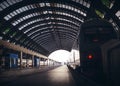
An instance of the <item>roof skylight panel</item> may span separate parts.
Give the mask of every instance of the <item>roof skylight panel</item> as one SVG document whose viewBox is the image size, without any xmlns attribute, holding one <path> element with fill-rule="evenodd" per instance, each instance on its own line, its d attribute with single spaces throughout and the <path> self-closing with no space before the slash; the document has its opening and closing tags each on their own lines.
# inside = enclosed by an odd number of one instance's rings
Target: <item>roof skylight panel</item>
<svg viewBox="0 0 120 86">
<path fill-rule="evenodd" d="M 28 36 L 30 36 L 35 33 L 41 30 L 39 29 L 38 29 L 34 31 L 33 32 L 28 34 Z"/>
<path fill-rule="evenodd" d="M 14 13 L 10 13 L 10 14 L 12 17 L 16 15 Z"/>
<path fill-rule="evenodd" d="M 73 27 L 71 25 L 63 23 L 56 23 L 58 24 L 70 27 Z"/>
<path fill-rule="evenodd" d="M 114 22 L 112 18 L 109 20 L 110 24 L 111 22 L 113 26 L 116 31 L 119 31 L 119 26 L 115 23 L 117 22 Z"/>
<path fill-rule="evenodd" d="M 9 19 L 13 17 L 9 14 L 8 17 Z"/>
<path fill-rule="evenodd" d="M 117 11 L 115 15 L 117 16 L 120 21 L 120 10 L 118 11 Z"/>
<path fill-rule="evenodd" d="M 69 9 L 69 6 L 67 5 L 64 7 L 67 9 Z"/>
<path fill-rule="evenodd" d="M 3 19 L 8 20 L 9 20 L 9 17 L 7 16 Z"/>
<path fill-rule="evenodd" d="M 45 7 L 45 3 L 39 3 L 40 7 Z"/>
<path fill-rule="evenodd" d="M 80 0 L 71 0 L 74 1 L 77 3 L 79 3 L 84 6 L 88 8 L 90 7 L 90 1 Z"/>
<path fill-rule="evenodd" d="M 24 25 L 20 27 L 19 26 L 19 30 L 21 30 L 28 26 L 28 25 L 32 24 L 36 22 L 43 21 L 42 19 L 38 19 L 35 21 L 36 20 L 32 21 L 31 21 Z"/>
<path fill-rule="evenodd" d="M 47 24 L 41 24 L 34 26 L 28 29 L 23 33 L 25 33 L 29 32 L 29 31 L 41 26 L 45 25 Z"/>
<path fill-rule="evenodd" d="M 28 6 L 24 6 L 27 7 L 29 9 L 31 9 L 31 6 L 29 4 Z"/>
<path fill-rule="evenodd" d="M 0 11 L 4 10 L 3 9 L 0 5 Z"/>
<path fill-rule="evenodd" d="M 68 6 L 68 9 L 72 10 L 72 6 Z"/>
<path fill-rule="evenodd" d="M 45 28 L 41 28 L 34 31 L 28 34 L 28 36 L 30 36 L 35 33 L 39 31 L 41 31 L 45 29 L 48 29 L 50 27 L 43 27 Z"/>
<path fill-rule="evenodd" d="M 35 13 L 31 14 L 30 14 L 21 18 L 17 20 L 19 25 L 20 21 L 21 22 L 34 16 L 33 14 Z M 16 22 L 15 20 L 12 24 L 12 26 L 14 22 Z M 38 15 L 37 13 L 36 15 Z"/>
<path fill-rule="evenodd" d="M 40 33 L 39 33 L 35 35 L 30 38 L 36 40 L 33 38 L 37 38 L 35 37 L 40 35 Z"/>
<path fill-rule="evenodd" d="M 61 18 L 57 18 L 57 20 L 61 20 L 64 21 L 69 22 L 78 26 L 80 26 L 78 24 L 70 20 Z"/>
<path fill-rule="evenodd" d="M 59 4 L 60 9 L 62 6 L 62 4 Z"/>
<path fill-rule="evenodd" d="M 43 35 L 45 36 L 38 34 L 40 35 L 34 36 L 34 40 L 37 42 L 40 42 L 42 39 L 51 38 L 51 35 L 47 33 L 46 34 L 48 35 Z M 42 38 L 41 40 L 39 39 Z M 49 32 L 50 32 L 50 31 L 49 30 Z M 32 38 L 33 38 L 33 37 L 32 36 Z"/>
<path fill-rule="evenodd" d="M 33 9 L 34 9 L 34 6 L 32 5 L 29 6 Z"/>
<path fill-rule="evenodd" d="M 6 16 L 3 18 L 6 20 L 8 20 L 17 15 L 23 12 L 31 9 L 35 9 L 35 6 L 31 5 L 27 5 L 29 6 L 25 6 L 18 9 L 12 12 L 11 14 L 14 13 L 14 14 L 15 15 L 10 18 L 5 18 Z M 71 6 L 63 4 L 57 4 L 57 6 L 60 6 L 58 7 L 67 9 L 72 10 L 79 13 L 82 12 L 80 10 Z M 52 11 L 43 11 L 44 15 L 45 14 L 49 13 L 52 14 Z M 45 3 L 41 3 L 40 4 L 41 6 L 45 6 Z M 46 6 L 51 6 L 49 4 L 51 3 L 46 3 L 48 5 Z M 84 16 L 87 14 L 82 14 Z M 38 14 L 34 14 L 32 15 L 36 15 Z M 9 15 L 9 14 L 8 13 L 8 15 Z"/>
<path fill-rule="evenodd" d="M 90 8 L 90 3 L 87 3 L 86 6 L 88 8 Z"/>
<path fill-rule="evenodd" d="M 55 4 L 57 5 L 55 6 L 60 7 L 60 4 L 58 3 Z"/>
<path fill-rule="evenodd" d="M 16 9 L 17 15 L 21 13 L 20 12 L 18 8 L 17 11 Z"/>
<path fill-rule="evenodd" d="M 4 10 L 6 7 L 2 2 L 0 5 Z"/>
<path fill-rule="evenodd" d="M 33 5 L 33 9 L 37 8 L 37 4 L 33 4 L 32 7 Z"/>
<path fill-rule="evenodd" d="M 50 7 L 50 3 L 46 3 L 46 6 Z"/>
<path fill-rule="evenodd" d="M 5 1 L 2 3 L 7 7 L 11 6 Z"/>
<path fill-rule="evenodd" d="M 23 10 L 23 12 L 29 9 L 25 6 L 25 7 L 20 8 Z"/>
<path fill-rule="evenodd" d="M 43 11 L 43 14 L 47 14 L 48 12 L 47 11 Z"/>
<path fill-rule="evenodd" d="M 24 12 L 25 11 L 21 8 L 19 8 L 20 13 Z"/>
<path fill-rule="evenodd" d="M 17 15 L 17 12 L 15 11 L 13 11 L 14 16 Z"/>
<path fill-rule="evenodd" d="M 74 7 L 68 5 L 62 4 L 61 4 L 60 8 L 63 8 L 74 11 L 81 14 L 81 12 L 82 11 Z M 84 17 L 85 15 L 82 14 Z M 84 14 L 85 14 L 85 13 L 84 12 Z"/>
<path fill-rule="evenodd" d="M 10 1 L 12 0 L 7 0 L 7 1 L 9 4 L 10 5 L 14 4 Z"/>
<path fill-rule="evenodd" d="M 1 3 L 0 4 L 1 10 L 0 11 L 1 11 L 12 5 L 22 1 L 23 0 L 7 0 Z"/>
<path fill-rule="evenodd" d="M 25 8 L 24 11 L 29 10 L 30 10 L 29 5 L 27 6 L 22 7 Z"/>
<path fill-rule="evenodd" d="M 11 0 L 11 1 L 13 4 L 16 3 L 16 0 Z"/>
<path fill-rule="evenodd" d="M 24 20 L 25 20 L 34 16 L 41 15 L 37 13 L 32 13 L 34 14 L 30 14 L 19 19 L 17 19 L 22 21 L 18 21 L 19 23 L 23 21 Z M 75 19 L 80 20 L 78 18 L 72 15 L 67 13 L 57 12 L 55 13 L 58 14 L 68 16 L 75 18 Z M 53 11 L 44 11 L 45 15 L 47 13 L 51 13 Z M 14 16 L 14 15 L 13 14 L 13 16 Z M 11 16 L 10 17 L 11 19 Z M 7 20 L 8 20 L 8 19 L 7 18 Z"/>
<path fill-rule="evenodd" d="M 83 6 L 86 6 L 87 4 L 88 3 L 84 1 L 83 4 Z"/>
<path fill-rule="evenodd" d="M 25 5 L 25 7 L 20 8 L 12 12 L 12 13 L 16 13 L 15 14 L 13 17 L 23 12 L 28 10 L 28 9 Z"/>
<path fill-rule="evenodd" d="M 66 5 L 62 4 L 62 7 L 65 8 L 66 8 Z"/>
<path fill-rule="evenodd" d="M 45 33 L 49 32 L 51 30 L 44 30 L 46 31 L 41 31 L 42 34 Z"/>
</svg>

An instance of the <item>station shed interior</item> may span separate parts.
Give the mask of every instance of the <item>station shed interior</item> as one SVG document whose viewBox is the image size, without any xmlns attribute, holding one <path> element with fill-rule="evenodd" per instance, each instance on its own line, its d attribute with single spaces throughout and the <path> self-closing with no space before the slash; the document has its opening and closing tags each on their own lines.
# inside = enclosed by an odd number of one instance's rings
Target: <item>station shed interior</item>
<svg viewBox="0 0 120 86">
<path fill-rule="evenodd" d="M 103 79 L 104 77 L 108 82 L 113 81 L 108 84 L 114 84 L 115 86 L 120 85 L 119 81 L 120 73 L 119 75 L 120 69 L 120 60 L 119 56 L 120 48 L 120 40 L 119 42 L 120 36 L 120 0 L 0 0 L 0 70 L 3 71 L 7 69 L 18 69 L 38 67 L 43 66 L 41 67 L 48 66 L 60 66 L 61 62 L 48 58 L 49 55 L 53 52 L 60 49 L 70 51 L 75 50 L 78 52 L 73 54 L 73 60 L 69 62 L 65 63 L 74 69 L 93 79 L 94 80 L 98 77 Z M 79 57 L 75 57 L 76 55 L 74 55 L 79 53 Z"/>
</svg>

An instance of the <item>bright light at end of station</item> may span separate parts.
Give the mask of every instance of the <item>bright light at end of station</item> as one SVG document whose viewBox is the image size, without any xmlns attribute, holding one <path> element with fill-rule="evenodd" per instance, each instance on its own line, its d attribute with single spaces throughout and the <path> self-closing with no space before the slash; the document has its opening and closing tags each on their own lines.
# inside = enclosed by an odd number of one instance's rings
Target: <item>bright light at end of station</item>
<svg viewBox="0 0 120 86">
<path fill-rule="evenodd" d="M 56 61 L 63 62 L 67 62 L 69 58 L 70 54 L 70 52 L 65 50 L 56 50 L 58 51 L 54 51 L 54 52 L 50 54 L 48 58 L 52 59 Z"/>
</svg>

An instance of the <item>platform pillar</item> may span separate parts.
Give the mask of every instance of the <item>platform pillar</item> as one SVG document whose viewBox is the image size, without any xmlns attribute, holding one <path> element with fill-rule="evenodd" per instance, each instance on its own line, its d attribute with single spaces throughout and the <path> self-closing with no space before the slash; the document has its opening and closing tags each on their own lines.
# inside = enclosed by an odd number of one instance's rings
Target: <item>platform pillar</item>
<svg viewBox="0 0 120 86">
<path fill-rule="evenodd" d="M 23 52 L 21 50 L 20 55 L 20 68 L 22 68 L 22 64 L 23 60 L 22 62 L 23 56 Z"/>
<path fill-rule="evenodd" d="M 32 55 L 32 67 L 34 67 L 34 55 Z"/>
</svg>

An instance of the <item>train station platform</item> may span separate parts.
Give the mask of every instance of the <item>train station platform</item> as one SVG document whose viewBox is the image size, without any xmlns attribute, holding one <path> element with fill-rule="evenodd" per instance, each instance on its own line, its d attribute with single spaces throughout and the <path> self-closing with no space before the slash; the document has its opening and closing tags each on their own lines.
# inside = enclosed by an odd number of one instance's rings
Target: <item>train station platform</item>
<svg viewBox="0 0 120 86">
<path fill-rule="evenodd" d="M 16 77 L 13 79 L 9 80 L 9 82 L 3 83 L 2 82 L 1 86 L 29 86 L 27 85 L 32 86 L 76 86 L 76 84 L 67 66 L 62 66 L 55 68 L 51 70 L 49 68 L 49 71 L 45 71 L 33 74 L 31 74 L 28 76 Z"/>
<path fill-rule="evenodd" d="M 33 68 L 34 69 L 29 69 L 19 70 L 13 71 L 13 75 L 12 72 L 12 71 L 5 74 L 5 73 L 0 76 L 0 85 L 3 86 L 28 86 L 26 85 L 33 86 L 105 86 L 107 85 L 102 85 L 95 82 L 91 79 L 87 77 L 82 74 L 78 73 L 71 68 L 71 67 L 65 65 L 63 66 L 59 66 L 49 67 L 45 67 L 37 69 Z"/>
<path fill-rule="evenodd" d="M 12 69 L 1 71 L 0 72 L 0 85 L 3 85 L 15 80 L 17 79 L 15 78 L 23 77 L 31 75 L 40 73 L 54 69 L 60 66 L 42 66 L 40 67 L 34 68 L 30 68 L 16 69 Z"/>
</svg>

